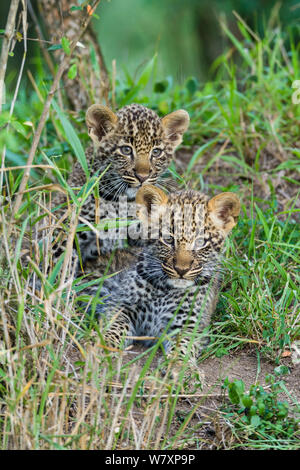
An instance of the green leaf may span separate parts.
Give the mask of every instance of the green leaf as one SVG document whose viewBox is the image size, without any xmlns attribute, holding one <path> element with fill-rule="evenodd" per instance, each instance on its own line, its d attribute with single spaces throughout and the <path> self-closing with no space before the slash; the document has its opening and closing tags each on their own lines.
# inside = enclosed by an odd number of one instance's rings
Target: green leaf
<svg viewBox="0 0 300 470">
<path fill-rule="evenodd" d="M 96 53 L 95 49 L 93 45 L 94 44 L 90 44 L 90 56 L 93 69 L 97 77 L 100 79 L 100 74 L 101 76 L 100 69 Z"/>
<path fill-rule="evenodd" d="M 274 369 L 274 373 L 277 375 L 282 375 L 289 374 L 289 368 L 285 365 L 281 365 L 275 368 Z"/>
<path fill-rule="evenodd" d="M 63 263 L 65 255 L 65 253 L 64 251 L 55 264 L 54 268 L 53 269 L 50 273 L 47 280 L 50 286 L 54 287 L 55 281 Z"/>
<path fill-rule="evenodd" d="M 61 41 L 62 47 L 64 51 L 67 55 L 70 55 L 70 42 L 66 37 L 62 37 Z"/>
<path fill-rule="evenodd" d="M 248 395 L 244 395 L 241 400 L 243 405 L 246 407 L 244 408 L 249 408 L 253 405 L 253 401 Z"/>
<path fill-rule="evenodd" d="M 230 31 L 223 22 L 221 25 L 224 30 L 226 34 L 230 39 L 236 48 L 240 53 L 250 67 L 252 67 L 253 63 L 253 60 L 250 55 L 248 51 L 241 42 L 239 42 L 236 38 Z"/>
<path fill-rule="evenodd" d="M 263 226 L 266 238 L 268 239 L 269 237 L 270 230 L 267 222 L 266 219 L 263 214 L 260 208 L 255 204 L 256 211 Z"/>
<path fill-rule="evenodd" d="M 245 388 L 244 382 L 241 380 L 235 380 L 234 382 L 230 383 L 228 388 L 229 390 L 229 397 L 233 404 L 239 404 L 243 396 Z"/>
<path fill-rule="evenodd" d="M 250 408 L 249 413 L 250 416 L 255 416 L 257 412 L 257 407 L 254 405 L 253 404 Z"/>
<path fill-rule="evenodd" d="M 73 150 L 85 173 L 88 178 L 89 176 L 89 172 L 85 154 L 84 150 L 78 137 L 72 125 L 65 115 L 61 110 L 54 99 L 52 101 L 52 105 L 56 112 L 59 118 L 65 132 L 66 137 Z"/>
<path fill-rule="evenodd" d="M 143 70 L 138 81 L 136 85 L 135 85 L 127 92 L 122 100 L 121 101 L 119 105 L 124 106 L 129 103 L 137 96 L 139 92 L 145 88 L 149 81 L 152 73 L 155 67 L 157 55 L 155 54 L 153 58 L 149 61 Z"/>
<path fill-rule="evenodd" d="M 76 77 L 77 73 L 77 66 L 78 65 L 74 64 L 69 68 L 68 74 L 68 78 L 70 79 L 74 79 Z"/>
<path fill-rule="evenodd" d="M 250 424 L 255 428 L 259 426 L 261 422 L 261 418 L 257 415 L 252 415 L 254 416 L 251 416 Z"/>
<path fill-rule="evenodd" d="M 238 404 L 239 402 L 239 396 L 234 387 L 229 387 L 229 397 L 232 403 L 234 404 Z"/>
<path fill-rule="evenodd" d="M 18 338 L 21 329 L 22 319 L 23 321 L 24 309 L 25 304 L 24 302 L 24 298 L 23 298 L 19 301 L 18 306 L 17 320 L 16 331 L 16 337 Z"/>
<path fill-rule="evenodd" d="M 143 70 L 137 84 L 138 87 L 143 88 L 147 85 L 150 79 L 150 78 L 155 66 L 157 58 L 157 54 L 155 54 L 153 58 L 149 61 Z"/>
<path fill-rule="evenodd" d="M 62 45 L 60 44 L 55 44 L 51 46 L 46 50 L 50 51 L 55 50 L 62 49 Z"/>
<path fill-rule="evenodd" d="M 16 121 L 11 121 L 11 124 L 17 132 L 21 134 L 25 137 L 26 137 L 26 131 L 24 127 L 20 122 Z"/>
<path fill-rule="evenodd" d="M 9 112 L 2 111 L 1 115 L 0 116 L 0 127 L 4 126 L 7 123 L 11 120 L 11 116 L 10 116 Z"/>
<path fill-rule="evenodd" d="M 154 92 L 157 93 L 163 93 L 167 90 L 168 86 L 168 81 L 166 80 L 158 82 L 157 81 L 154 85 Z"/>
<path fill-rule="evenodd" d="M 190 77 L 187 81 L 186 83 L 186 87 L 190 94 L 193 95 L 196 91 L 198 87 L 198 82 L 194 77 Z"/>
<path fill-rule="evenodd" d="M 220 347 L 216 350 L 215 355 L 216 357 L 220 358 L 228 354 L 228 349 L 224 347 L 220 346 L 222 347 Z"/>
<path fill-rule="evenodd" d="M 264 403 L 260 401 L 260 403 L 259 401 L 257 405 L 258 407 L 258 411 L 260 416 L 263 416 L 265 412 L 266 409 L 266 405 Z"/>
<path fill-rule="evenodd" d="M 180 183 L 184 184 L 185 182 L 184 178 L 181 175 L 180 176 L 176 170 L 176 168 L 174 162 L 171 162 L 171 163 L 168 169 L 167 168 L 166 176 L 169 172 L 173 177 L 173 178 L 178 180 Z M 166 174 L 163 174 L 163 178 L 164 176 Z"/>
<path fill-rule="evenodd" d="M 53 170 L 56 174 L 56 176 L 59 182 L 62 186 L 69 194 L 73 202 L 76 206 L 79 206 L 79 203 L 77 198 L 74 192 L 70 186 L 67 183 L 61 173 L 59 169 L 53 162 L 50 158 L 49 159 L 45 153 L 43 153 L 43 155 L 45 159 L 52 168 Z"/>
</svg>

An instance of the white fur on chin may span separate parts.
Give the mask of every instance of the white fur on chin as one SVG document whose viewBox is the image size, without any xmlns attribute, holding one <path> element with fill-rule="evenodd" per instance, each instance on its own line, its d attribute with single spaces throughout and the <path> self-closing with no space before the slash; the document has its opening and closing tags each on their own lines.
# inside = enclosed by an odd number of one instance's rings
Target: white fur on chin
<svg viewBox="0 0 300 470">
<path fill-rule="evenodd" d="M 186 288 L 191 286 L 195 283 L 194 282 L 193 280 L 183 279 L 171 279 L 169 278 L 167 282 L 168 284 L 169 285 L 174 288 Z"/>
<path fill-rule="evenodd" d="M 136 195 L 137 192 L 139 188 L 130 187 L 126 190 L 126 194 L 128 198 L 132 200 L 135 199 Z"/>
</svg>

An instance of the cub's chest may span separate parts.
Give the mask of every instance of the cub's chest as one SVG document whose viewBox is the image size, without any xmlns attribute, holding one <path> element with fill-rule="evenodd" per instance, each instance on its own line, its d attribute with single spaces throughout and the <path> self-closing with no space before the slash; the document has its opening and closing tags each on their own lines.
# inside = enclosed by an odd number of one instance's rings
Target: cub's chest
<svg viewBox="0 0 300 470">
<path fill-rule="evenodd" d="M 174 312 L 178 307 L 180 308 L 181 306 L 191 302 L 191 298 L 194 294 L 188 293 L 187 296 L 184 290 L 171 289 L 166 286 L 162 289 L 158 288 L 154 288 L 150 283 L 142 284 L 141 282 L 139 293 L 139 300 L 138 304 L 146 311 L 158 315 L 163 314 L 169 311 Z"/>
<path fill-rule="evenodd" d="M 151 288 L 144 290 L 143 296 L 141 290 L 135 305 L 133 319 L 137 335 L 143 336 L 150 336 L 159 337 L 170 321 L 179 327 L 183 324 L 186 318 L 186 309 L 182 309 L 181 303 L 184 292 L 179 292 L 175 290 L 172 292 Z"/>
</svg>

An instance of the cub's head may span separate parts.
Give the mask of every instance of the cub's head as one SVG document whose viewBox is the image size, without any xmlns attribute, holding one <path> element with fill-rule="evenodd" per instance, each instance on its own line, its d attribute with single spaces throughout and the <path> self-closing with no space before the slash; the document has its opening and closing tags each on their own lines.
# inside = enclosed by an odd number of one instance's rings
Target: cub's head
<svg viewBox="0 0 300 470">
<path fill-rule="evenodd" d="M 137 207 L 137 214 L 146 230 L 147 236 L 155 240 L 145 258 L 148 263 L 148 277 L 156 277 L 161 280 L 165 279 L 170 286 L 186 288 L 191 285 L 209 281 L 219 265 L 219 255 L 222 249 L 225 239 L 236 224 L 240 209 L 240 203 L 238 198 L 234 193 L 228 192 L 222 193 L 210 199 L 205 195 L 195 191 L 185 191 L 173 193 L 167 195 L 160 189 L 151 185 L 146 185 L 139 190 L 136 197 Z"/>
<path fill-rule="evenodd" d="M 173 156 L 175 148 L 181 143 L 183 134 L 187 130 L 189 123 L 189 114 L 183 110 L 175 111 L 160 119 L 155 112 L 141 105 L 135 104 L 123 107 L 116 114 L 106 106 L 95 104 L 90 107 L 85 115 L 89 134 L 97 148 L 97 153 L 107 158 L 107 162 L 111 164 L 114 179 L 111 183 L 124 189 L 118 193 L 128 193 L 127 195 L 135 196 L 138 188 L 144 184 L 155 184 L 157 179 L 168 166 Z"/>
</svg>

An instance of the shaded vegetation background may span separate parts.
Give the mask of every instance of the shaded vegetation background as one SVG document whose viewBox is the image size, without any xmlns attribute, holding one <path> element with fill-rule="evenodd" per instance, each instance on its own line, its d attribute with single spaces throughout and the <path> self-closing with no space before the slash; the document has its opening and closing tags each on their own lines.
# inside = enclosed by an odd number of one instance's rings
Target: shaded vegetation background
<svg viewBox="0 0 300 470">
<path fill-rule="evenodd" d="M 297 0 L 286 0 L 279 2 L 271 0 L 127 0 L 102 0 L 98 10 L 101 21 L 95 20 L 94 24 L 109 70 L 113 59 L 117 61 L 117 68 L 137 71 L 154 53 L 158 52 L 158 76 L 163 77 L 170 76 L 177 82 L 182 83 L 188 76 L 194 76 L 202 82 L 212 77 L 213 72 L 211 66 L 230 42 L 220 27 L 220 21 L 226 21 L 230 30 L 240 39 L 241 35 L 233 11 L 235 11 L 260 35 L 264 35 L 264 28 L 267 22 L 274 23 L 280 9 L 280 21 L 284 29 L 298 27 L 300 15 Z M 37 65 L 40 52 L 39 44 L 29 40 L 28 47 L 28 59 L 25 66 L 31 69 Z M 8 66 L 11 79 L 7 79 L 8 85 L 16 74 L 23 51 L 21 42 L 15 48 L 15 57 L 10 58 Z M 0 2 L 0 18 L 7 18 L 9 2 Z M 28 38 L 36 36 L 33 20 L 29 18 Z M 32 8 L 38 13 L 37 0 L 31 0 Z M 296 42 L 300 37 L 297 32 Z"/>
<path fill-rule="evenodd" d="M 128 69 L 136 68 L 156 52 L 158 52 L 159 73 L 163 76 L 171 75 L 177 82 L 181 82 L 191 75 L 196 76 L 201 82 L 211 78 L 211 67 L 216 58 L 222 53 L 228 44 L 228 39 L 220 27 L 220 20 L 227 21 L 229 29 L 238 37 L 242 37 L 232 11 L 236 11 L 258 34 L 263 34 L 264 24 L 269 20 L 272 9 L 280 9 L 280 19 L 284 27 L 296 25 L 299 20 L 299 9 L 295 9 L 298 0 L 290 0 L 279 2 L 272 0 L 182 0 L 112 0 L 101 5 L 101 19 L 98 34 L 108 64 L 115 58 L 121 68 L 124 64 Z M 119 46 L 122 37 L 122 47 Z"/>
</svg>

